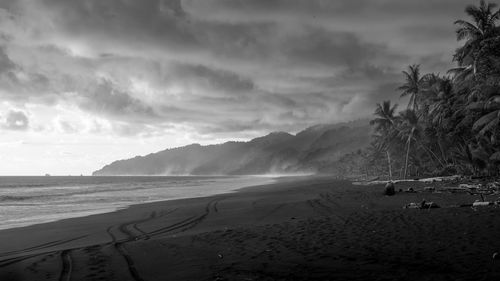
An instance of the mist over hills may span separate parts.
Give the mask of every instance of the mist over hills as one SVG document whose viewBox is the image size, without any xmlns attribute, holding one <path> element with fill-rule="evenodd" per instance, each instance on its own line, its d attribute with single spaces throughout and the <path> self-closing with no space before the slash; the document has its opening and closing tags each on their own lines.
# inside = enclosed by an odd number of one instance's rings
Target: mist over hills
<svg viewBox="0 0 500 281">
<path fill-rule="evenodd" d="M 294 135 L 284 132 L 276 132 L 244 142 L 236 142 L 232 141 L 220 144 L 203 146 L 198 144 L 193 144 L 178 148 L 168 149 L 147 155 L 116 161 L 94 172 L 93 175 L 245 175 L 268 174 L 320 173 L 329 173 L 342 156 L 364 148 L 369 145 L 372 132 L 368 120 L 360 120 L 345 123 L 316 125 L 308 128 Z"/>
</svg>

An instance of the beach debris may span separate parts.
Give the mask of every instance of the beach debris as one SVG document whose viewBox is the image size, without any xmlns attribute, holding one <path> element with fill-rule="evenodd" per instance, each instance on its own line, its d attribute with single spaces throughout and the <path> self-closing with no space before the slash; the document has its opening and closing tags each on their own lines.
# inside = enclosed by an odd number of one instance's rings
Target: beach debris
<svg viewBox="0 0 500 281">
<path fill-rule="evenodd" d="M 430 209 L 439 208 L 441 207 L 437 204 L 433 202 L 426 202 L 425 198 L 421 203 L 416 203 L 412 202 L 408 204 L 403 207 L 405 209 Z"/>
<path fill-rule="evenodd" d="M 491 202 L 485 201 L 476 200 L 474 203 L 470 204 L 461 204 L 457 206 L 460 207 L 472 207 L 475 211 L 475 207 L 479 207 L 488 206 L 496 205 L 496 206 L 500 205 L 500 201 L 495 201 Z"/>
<path fill-rule="evenodd" d="M 460 184 L 458 188 L 467 192 L 472 195 L 482 195 L 480 196 L 487 195 L 497 194 L 500 192 L 499 188 L 496 183 L 489 183 L 485 184 Z"/>
<path fill-rule="evenodd" d="M 480 184 L 461 184 L 460 183 L 459 188 L 471 190 L 469 191 L 476 191 L 478 188 L 479 190 Z"/>
<path fill-rule="evenodd" d="M 456 187 L 447 187 L 442 190 L 452 193 L 470 193 L 470 190 L 466 188 Z"/>
<path fill-rule="evenodd" d="M 477 200 L 471 205 L 474 207 L 486 206 L 497 205 L 499 204 L 499 201 L 491 202 L 485 201 L 481 201 Z"/>
<path fill-rule="evenodd" d="M 481 184 L 477 190 L 477 193 L 484 194 L 495 194 L 499 192 L 499 187 L 494 183 L 487 183 L 489 184 L 482 185 Z"/>
<path fill-rule="evenodd" d="M 405 190 L 405 192 L 410 193 L 416 193 L 416 192 L 413 187 L 409 187 L 409 188 Z"/>
<path fill-rule="evenodd" d="M 395 186 L 393 182 L 391 181 L 387 183 L 385 187 L 384 195 L 391 196 L 395 195 Z"/>
<path fill-rule="evenodd" d="M 417 181 L 424 182 L 434 182 L 451 181 L 456 180 L 461 178 L 461 176 L 457 175 L 452 176 L 436 177 L 420 179 Z"/>
<path fill-rule="evenodd" d="M 423 209 L 428 209 L 439 208 L 441 207 L 437 204 L 433 202 L 426 202 L 420 207 Z"/>
<path fill-rule="evenodd" d="M 410 179 L 392 180 L 390 181 L 386 180 L 382 180 L 360 181 L 354 181 L 353 184 L 356 185 L 376 185 L 385 184 L 389 182 L 397 183 L 404 182 L 419 182 L 430 183 L 439 182 L 456 181 L 462 178 L 462 176 L 449 176 L 441 177 L 425 178 L 416 180 L 414 179 Z"/>
<path fill-rule="evenodd" d="M 500 191 L 500 184 L 497 182 L 488 182 L 490 183 L 483 184 L 477 183 L 478 184 L 463 183 L 458 185 L 460 186 L 456 187 L 447 187 L 442 190 L 453 193 L 468 193 L 471 195 L 485 195 L 498 194 Z"/>
<path fill-rule="evenodd" d="M 500 191 L 500 183 L 498 182 L 491 182 L 487 184 L 487 187 L 490 189 L 497 190 L 495 191 Z"/>
<path fill-rule="evenodd" d="M 424 187 L 424 191 L 429 192 L 435 192 L 436 190 L 436 188 L 432 186 L 426 186 L 428 187 Z"/>
<path fill-rule="evenodd" d="M 408 204 L 403 207 L 405 209 L 420 209 L 420 205 L 416 203 L 411 202 L 411 203 Z"/>
</svg>

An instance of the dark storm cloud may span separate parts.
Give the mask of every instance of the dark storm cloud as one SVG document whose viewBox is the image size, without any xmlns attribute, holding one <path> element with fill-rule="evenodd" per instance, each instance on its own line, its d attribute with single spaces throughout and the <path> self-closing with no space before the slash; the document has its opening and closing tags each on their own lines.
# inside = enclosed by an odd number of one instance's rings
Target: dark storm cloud
<svg viewBox="0 0 500 281">
<path fill-rule="evenodd" d="M 320 64 L 331 66 L 354 67 L 361 64 L 365 64 L 375 58 L 394 58 L 402 56 L 388 53 L 385 46 L 381 44 L 374 44 L 366 42 L 362 42 L 354 33 L 348 32 L 333 32 L 318 28 L 307 27 L 303 35 L 288 40 L 283 45 L 284 49 L 283 52 L 291 60 L 298 60 L 302 63 L 309 64 L 307 63 Z"/>
<path fill-rule="evenodd" d="M 223 134 L 276 130 L 297 130 L 312 124 L 347 120 L 372 115 L 374 104 L 386 99 L 397 100 L 399 95 L 395 90 L 402 77 L 401 71 L 409 64 L 421 63 L 424 71 L 437 71 L 443 73 L 451 66 L 451 55 L 456 45 L 453 21 L 463 16 L 463 9 L 470 1 L 460 0 L 424 1 L 376 0 L 327 1 L 321 0 L 145 0 L 141 1 L 123 0 L 19 0 L 0 2 L 0 94 L 3 98 L 35 103 L 48 98 L 54 105 L 61 101 L 74 104 L 84 111 L 112 120 L 116 132 L 122 135 L 133 135 L 141 132 L 160 133 L 163 128 L 176 124 L 190 126 L 202 134 L 218 133 Z M 75 127 L 69 123 L 63 126 L 69 132 Z"/>
<path fill-rule="evenodd" d="M 81 106 L 86 109 L 95 112 L 105 115 L 107 114 L 124 116 L 123 117 L 137 120 L 142 118 L 151 119 L 158 118 L 158 116 L 150 106 L 146 105 L 139 100 L 133 98 L 127 93 L 118 89 L 116 89 L 112 82 L 104 79 L 83 93 L 81 97 L 74 97 L 81 100 Z"/>
<path fill-rule="evenodd" d="M 12 61 L 7 55 L 4 50 L 4 46 L 0 46 L 0 75 L 5 74 L 15 69 L 16 65 Z"/>
<path fill-rule="evenodd" d="M 346 69 L 338 74 L 330 76 L 317 78 L 313 77 L 301 77 L 301 80 L 311 85 L 315 85 L 319 88 L 325 89 L 326 92 L 330 92 L 332 96 L 349 100 L 352 96 L 362 94 L 368 103 L 374 104 L 378 102 L 382 99 L 397 96 L 396 86 L 390 89 L 384 88 L 384 91 L 375 90 L 386 84 L 397 85 L 403 76 L 401 70 L 390 67 L 380 67 L 370 64 L 365 64 Z"/>
<path fill-rule="evenodd" d="M 180 0 L 175 1 L 157 0 L 133 1 L 111 0 L 107 1 L 93 0 L 86 1 L 70 0 L 42 0 L 45 5 L 39 8 L 47 10 L 57 23 L 57 29 L 66 37 L 78 41 L 82 38 L 94 49 L 102 49 L 108 57 L 113 52 L 128 55 L 132 52 L 136 56 L 148 57 L 150 52 L 158 52 L 178 58 L 177 55 L 189 56 L 195 54 L 210 52 L 212 56 L 238 58 L 262 58 L 273 53 L 273 48 L 267 43 L 278 31 L 272 23 L 258 23 L 246 24 L 205 21 L 190 17 L 182 8 Z"/>
<path fill-rule="evenodd" d="M 249 91 L 253 89 L 254 85 L 252 80 L 248 78 L 245 78 L 233 72 L 223 70 L 213 69 L 203 65 L 191 65 L 185 64 L 176 66 L 176 71 L 180 77 L 184 76 L 193 79 L 206 81 L 209 86 L 219 90 L 230 91 L 233 93 L 244 91 Z"/>
<path fill-rule="evenodd" d="M 278 12 L 282 14 L 291 13 L 303 15 L 308 15 L 312 14 L 321 15 L 330 15 L 334 14 L 350 16 L 356 16 L 357 21 L 363 21 L 358 16 L 361 14 L 371 14 L 374 16 L 391 14 L 394 18 L 401 14 L 410 14 L 424 18 L 427 15 L 442 15 L 454 10 L 463 10 L 466 5 L 471 3 L 471 1 L 461 0 L 428 0 L 424 2 L 409 0 L 361 0 L 339 1 L 311 0 L 306 1 L 300 0 L 254 0 L 250 1 L 244 0 L 206 0 L 202 1 L 192 0 L 185 0 L 184 4 L 188 7 L 188 11 L 195 10 L 201 10 L 205 11 L 214 10 L 221 10 L 221 12 L 233 11 L 238 14 L 248 14 L 249 16 L 257 12 L 263 13 Z"/>
<path fill-rule="evenodd" d="M 0 93 L 5 90 L 5 94 L 10 99 L 14 99 L 14 100 L 26 98 L 44 93 L 49 87 L 50 79 L 44 75 L 40 73 L 25 71 L 22 66 L 17 64 L 9 57 L 5 51 L 5 47 L 0 46 Z"/>
<path fill-rule="evenodd" d="M 166 48 L 188 48 L 196 43 L 196 39 L 189 30 L 189 24 L 185 19 L 179 0 L 166 1 L 158 0 L 133 1 L 111 0 L 106 1 L 94 0 L 85 1 L 73 0 L 42 0 L 44 7 L 58 23 L 60 28 L 67 36 L 76 37 L 83 37 L 88 39 L 101 40 L 105 42 L 110 39 L 119 42 L 133 44 L 138 48 L 142 43 L 159 44 Z"/>
<path fill-rule="evenodd" d="M 94 1 L 45 0 L 50 9 L 57 11 L 54 16 L 60 22 L 60 27 L 67 36 L 75 38 L 85 36 L 106 48 L 113 46 L 119 49 L 124 47 L 115 44 L 125 43 L 130 44 L 135 48 L 145 44 L 145 51 L 149 46 L 182 52 L 189 50 L 202 52 L 209 51 L 215 56 L 237 59 L 254 59 L 261 60 L 278 58 L 285 55 L 290 60 L 298 59 L 300 63 L 349 64 L 383 53 L 384 46 L 361 41 L 355 34 L 347 32 L 331 32 L 318 27 L 305 26 L 300 33 L 286 32 L 282 36 L 283 29 L 275 23 L 265 22 L 251 23 L 212 22 L 202 21 L 192 18 L 182 10 L 180 2 L 155 0 L 141 1 Z M 168 12 L 161 8 L 166 6 Z M 175 7 L 173 12 L 170 7 Z"/>
<path fill-rule="evenodd" d="M 249 59 L 269 59 L 278 53 L 273 44 L 277 40 L 280 30 L 276 24 L 266 22 L 249 24 L 245 23 L 211 22 L 201 21 L 193 24 L 193 31 L 200 40 L 200 47 L 210 50 L 215 56 L 222 57 L 228 56 L 232 58 Z"/>
<path fill-rule="evenodd" d="M 17 0 L 2 0 L 0 3 L 0 9 L 11 10 L 13 10 L 17 8 Z"/>
</svg>

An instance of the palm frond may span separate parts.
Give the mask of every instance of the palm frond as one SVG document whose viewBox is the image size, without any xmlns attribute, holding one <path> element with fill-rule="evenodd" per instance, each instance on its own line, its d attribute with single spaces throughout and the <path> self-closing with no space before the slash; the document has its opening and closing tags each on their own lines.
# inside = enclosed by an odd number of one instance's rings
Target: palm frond
<svg viewBox="0 0 500 281">
<path fill-rule="evenodd" d="M 495 118 L 498 118 L 499 111 L 493 111 L 483 116 L 476 121 L 474 123 L 472 129 L 474 131 L 478 131 L 489 123 L 495 120 Z"/>
<path fill-rule="evenodd" d="M 464 39 L 474 39 L 478 37 L 482 34 L 480 29 L 475 25 L 471 23 L 464 20 L 458 20 L 454 22 L 455 25 L 459 25 L 459 26 L 456 31 L 457 37 L 457 41 L 460 41 Z"/>
<path fill-rule="evenodd" d="M 493 130 L 499 126 L 500 120 L 497 115 L 497 118 L 496 118 L 492 120 L 483 127 L 479 132 L 480 135 L 484 135 L 489 132 Z"/>
</svg>

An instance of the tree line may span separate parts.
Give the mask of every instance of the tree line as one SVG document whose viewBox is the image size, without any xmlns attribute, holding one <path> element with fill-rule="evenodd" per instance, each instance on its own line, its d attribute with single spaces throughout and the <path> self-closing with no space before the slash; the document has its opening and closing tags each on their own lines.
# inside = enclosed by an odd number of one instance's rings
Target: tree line
<svg viewBox="0 0 500 281">
<path fill-rule="evenodd" d="M 377 104 L 371 124 L 374 128 L 373 141 L 369 148 L 356 154 L 363 155 L 363 169 L 368 174 L 386 175 L 390 178 L 404 178 L 431 175 L 460 174 L 482 176 L 498 176 L 500 171 L 500 29 L 499 23 L 500 11 L 495 3 L 480 1 L 479 5 L 470 5 L 465 8 L 465 12 L 469 19 L 455 21 L 457 39 L 462 45 L 456 49 L 453 57 L 456 67 L 447 71 L 444 75 L 437 73 L 421 73 L 420 65 L 411 65 L 403 72 L 404 80 L 398 90 L 401 96 L 409 99 L 408 105 L 403 110 L 398 110 L 398 105 L 386 100 Z"/>
</svg>

